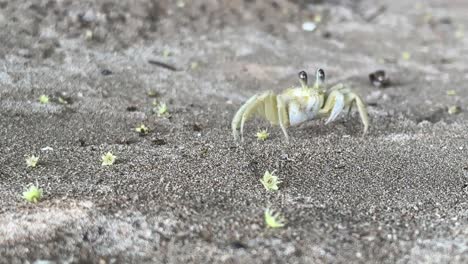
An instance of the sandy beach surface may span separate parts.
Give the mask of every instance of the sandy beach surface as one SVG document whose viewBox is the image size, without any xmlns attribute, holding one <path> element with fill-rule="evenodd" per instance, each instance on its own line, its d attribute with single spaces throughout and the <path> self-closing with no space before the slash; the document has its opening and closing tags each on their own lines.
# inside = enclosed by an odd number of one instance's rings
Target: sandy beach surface
<svg viewBox="0 0 468 264">
<path fill-rule="evenodd" d="M 468 15 L 468 1 L 391 1 L 253 1 L 201 1 L 19 0 L 0 2 L 0 263 L 468 263 Z M 329 85 L 341 82 L 353 88 L 367 103 L 371 126 L 368 134 L 362 138 L 362 125 L 356 111 L 329 124 L 319 119 L 289 129 L 290 143 L 286 144 L 280 129 L 260 119 L 249 120 L 245 128 L 245 143 L 239 144 L 232 139 L 230 124 L 236 111 L 251 96 L 266 90 L 278 92 L 298 84 L 297 72 L 305 69 L 312 77 L 317 67 L 325 69 Z M 287 219 L 286 227 L 276 229 L 266 228 L 263 215 L 265 208 L 275 209 Z M 276 174 L 282 181 L 277 192 L 267 192 L 259 180 L 267 170 Z M 43 198 L 36 204 L 26 202 L 21 195 L 31 183 L 43 189 Z M 374 87 L 367 76 L 377 70 L 384 70 L 391 81 L 387 87 Z M 117 157 L 113 166 L 101 166 L 101 156 L 109 151 Z M 31 155 L 40 156 L 37 168 L 27 168 L 25 158 Z M 265 141 L 257 141 L 256 132 L 266 127 L 271 136 Z M 157 116 L 158 107 L 162 102 L 167 105 L 167 115 Z M 149 128 L 148 135 L 141 135 L 134 129 L 142 124 Z M 48 104 L 38 102 L 41 95 L 49 96 Z M 454 106 L 459 106 L 458 113 L 448 113 Z"/>
</svg>

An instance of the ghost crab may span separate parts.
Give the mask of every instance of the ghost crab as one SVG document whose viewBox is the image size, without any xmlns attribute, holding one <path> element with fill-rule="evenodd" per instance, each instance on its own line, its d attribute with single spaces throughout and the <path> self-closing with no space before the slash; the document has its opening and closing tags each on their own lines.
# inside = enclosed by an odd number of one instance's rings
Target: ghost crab
<svg viewBox="0 0 468 264">
<path fill-rule="evenodd" d="M 289 142 L 289 137 L 286 129 L 290 126 L 298 125 L 306 121 L 325 117 L 329 116 L 325 123 L 326 125 L 336 119 L 343 110 L 349 112 L 354 104 L 356 104 L 361 120 L 364 126 L 363 135 L 367 132 L 369 126 L 368 115 L 365 104 L 359 95 L 355 93 L 348 87 L 340 83 L 333 86 L 327 89 L 324 87 L 325 77 L 325 73 L 323 69 L 316 70 L 316 79 L 314 85 L 309 87 L 307 73 L 304 71 L 299 72 L 299 79 L 301 87 L 290 88 L 278 95 L 271 91 L 266 92 L 252 96 L 237 112 L 232 121 L 232 130 L 235 141 L 239 136 L 238 129 L 240 125 L 241 140 L 243 141 L 243 133 L 244 123 L 255 114 L 267 120 L 273 125 L 279 125 L 283 132 L 287 142 Z"/>
</svg>

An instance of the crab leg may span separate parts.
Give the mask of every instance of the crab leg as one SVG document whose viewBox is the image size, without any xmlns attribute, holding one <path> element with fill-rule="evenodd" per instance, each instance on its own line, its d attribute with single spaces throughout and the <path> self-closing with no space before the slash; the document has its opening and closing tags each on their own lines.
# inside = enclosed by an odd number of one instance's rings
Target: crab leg
<svg viewBox="0 0 468 264">
<path fill-rule="evenodd" d="M 289 142 L 289 137 L 286 128 L 288 125 L 288 115 L 285 102 L 284 101 L 281 95 L 280 95 L 276 97 L 277 101 L 277 107 L 279 124 L 282 130 L 287 142 Z"/>
<path fill-rule="evenodd" d="M 234 117 L 231 125 L 232 127 L 233 135 L 236 141 L 238 139 L 238 135 L 237 128 L 240 126 L 241 141 L 243 141 L 243 130 L 245 122 L 252 116 L 256 114 L 266 119 L 273 125 L 277 125 L 279 121 L 278 119 L 277 96 L 273 92 L 269 91 L 262 94 L 252 96 L 238 111 Z"/>
<path fill-rule="evenodd" d="M 351 103 L 356 101 L 356 105 L 358 109 L 358 111 L 360 115 L 361 120 L 364 126 L 364 130 L 363 134 L 366 134 L 369 126 L 369 123 L 367 110 L 365 105 L 361 98 L 357 94 L 353 93 L 349 93 L 348 95 L 350 99 Z"/>
<path fill-rule="evenodd" d="M 254 95 L 237 111 L 233 119 L 231 124 L 232 130 L 233 135 L 235 140 L 237 140 L 239 136 L 237 129 L 241 123 L 241 119 L 242 120 L 247 108 L 251 106 L 255 101 L 257 99 L 257 95 Z"/>
<path fill-rule="evenodd" d="M 345 100 L 344 96 L 340 91 L 336 90 L 334 90 L 328 96 L 324 106 L 320 111 L 321 113 L 325 114 L 331 112 L 325 124 L 327 124 L 335 120 L 338 116 L 343 110 L 345 105 Z"/>
</svg>

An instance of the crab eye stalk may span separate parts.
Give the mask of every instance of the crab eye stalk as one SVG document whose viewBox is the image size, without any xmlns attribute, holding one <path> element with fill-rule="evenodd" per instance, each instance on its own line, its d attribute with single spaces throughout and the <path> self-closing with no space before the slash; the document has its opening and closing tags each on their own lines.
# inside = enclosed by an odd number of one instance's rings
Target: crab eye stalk
<svg viewBox="0 0 468 264">
<path fill-rule="evenodd" d="M 300 71 L 298 75 L 302 86 L 305 87 L 307 86 L 308 79 L 307 74 L 305 71 Z"/>
<path fill-rule="evenodd" d="M 323 69 L 318 69 L 316 73 L 316 81 L 314 86 L 316 87 L 320 87 L 324 84 L 325 80 L 325 73 Z"/>
</svg>

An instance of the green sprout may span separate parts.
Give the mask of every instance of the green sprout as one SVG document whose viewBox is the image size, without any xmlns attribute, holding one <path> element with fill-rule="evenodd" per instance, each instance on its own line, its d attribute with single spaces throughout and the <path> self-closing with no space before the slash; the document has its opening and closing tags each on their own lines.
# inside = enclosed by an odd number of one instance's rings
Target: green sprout
<svg viewBox="0 0 468 264">
<path fill-rule="evenodd" d="M 454 115 L 452 114 L 457 114 L 461 112 L 461 108 L 458 106 L 452 106 L 448 108 L 448 113 Z"/>
<path fill-rule="evenodd" d="M 455 32 L 455 36 L 458 40 L 459 39 L 463 38 L 465 34 L 464 33 L 464 27 L 463 25 L 459 25 L 458 24 L 457 29 Z"/>
<path fill-rule="evenodd" d="M 277 191 L 278 189 L 278 184 L 281 183 L 277 176 L 273 175 L 275 171 L 274 170 L 271 174 L 269 171 L 266 171 L 262 179 L 260 179 L 261 184 L 262 183 L 266 190 L 271 191 Z"/>
<path fill-rule="evenodd" d="M 114 164 L 115 160 L 116 160 L 116 156 L 114 156 L 111 152 L 107 152 L 106 154 L 102 156 L 102 166 L 109 166 L 113 164 Z"/>
<path fill-rule="evenodd" d="M 42 104 L 45 104 L 49 103 L 49 97 L 45 95 L 41 95 L 39 98 L 39 102 Z"/>
<path fill-rule="evenodd" d="M 199 66 L 198 62 L 191 62 L 190 68 L 193 70 L 196 70 Z"/>
<path fill-rule="evenodd" d="M 427 13 L 423 16 L 423 20 L 427 23 L 431 22 L 432 18 L 433 20 L 433 15 L 431 13 Z"/>
<path fill-rule="evenodd" d="M 262 130 L 256 133 L 257 139 L 257 140 L 261 140 L 264 141 L 269 138 L 269 134 L 266 129 L 264 130 Z"/>
<path fill-rule="evenodd" d="M 172 55 L 172 52 L 169 50 L 165 49 L 163 52 L 163 57 L 167 58 L 168 57 Z"/>
<path fill-rule="evenodd" d="M 411 54 L 408 52 L 406 51 L 402 53 L 402 59 L 407 61 L 411 59 Z"/>
<path fill-rule="evenodd" d="M 68 104 L 67 100 L 66 100 L 63 98 L 59 96 L 58 98 L 58 102 L 61 104 L 65 104 L 64 105 Z"/>
<path fill-rule="evenodd" d="M 161 95 L 160 94 L 160 93 L 154 90 L 150 90 L 148 91 L 147 92 L 147 96 L 151 98 L 155 98 Z M 154 102 L 153 103 L 154 105 Z"/>
<path fill-rule="evenodd" d="M 156 109 L 156 114 L 157 112 L 158 117 L 162 117 L 167 116 L 169 115 L 168 108 L 166 104 L 167 103 L 159 103 Z"/>
<path fill-rule="evenodd" d="M 34 155 L 32 155 L 27 157 L 26 156 L 26 161 L 27 167 L 35 168 L 36 167 L 39 160 L 39 157 Z"/>
<path fill-rule="evenodd" d="M 183 0 L 179 0 L 178 2 L 177 0 L 177 7 L 181 8 L 185 7 L 185 2 Z"/>
<path fill-rule="evenodd" d="M 141 134 L 141 135 L 145 135 L 148 134 L 149 130 L 150 129 L 143 124 L 139 125 L 141 126 L 135 128 L 135 130 Z"/>
<path fill-rule="evenodd" d="M 447 95 L 452 96 L 456 95 L 456 91 L 454 90 L 447 90 L 446 94 L 447 92 Z"/>
<path fill-rule="evenodd" d="M 23 198 L 29 202 L 33 203 L 37 203 L 42 197 L 43 192 L 41 188 L 35 187 L 37 186 L 31 185 L 27 191 L 23 192 Z"/>
<path fill-rule="evenodd" d="M 266 209 L 264 213 L 264 217 L 266 226 L 269 228 L 280 228 L 285 226 L 286 222 L 285 218 L 278 212 L 268 209 Z"/>
<path fill-rule="evenodd" d="M 318 14 L 314 16 L 314 22 L 316 23 L 320 23 L 322 20 L 322 16 L 319 14 Z"/>
<path fill-rule="evenodd" d="M 86 30 L 84 34 L 84 36 L 85 40 L 86 40 L 88 41 L 93 39 L 93 31 L 89 30 Z"/>
</svg>

